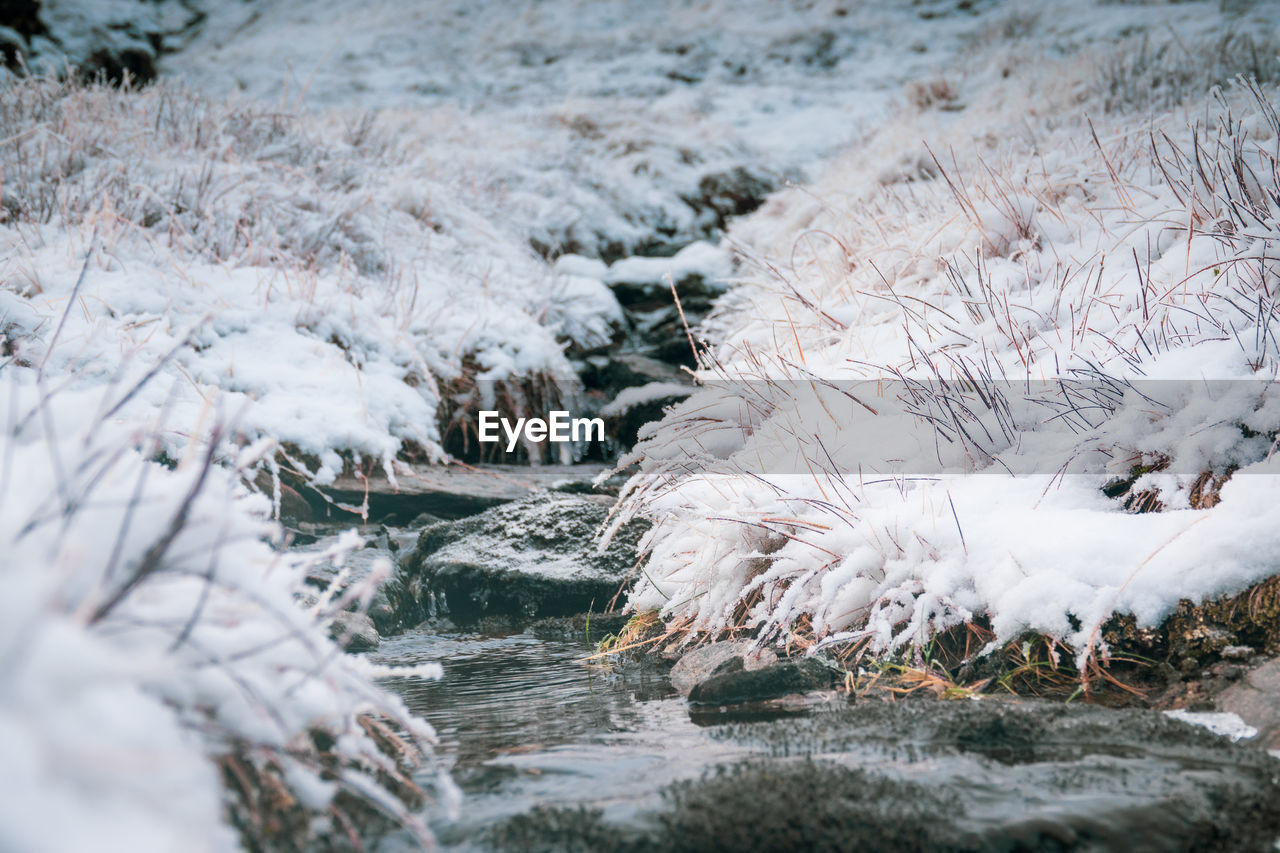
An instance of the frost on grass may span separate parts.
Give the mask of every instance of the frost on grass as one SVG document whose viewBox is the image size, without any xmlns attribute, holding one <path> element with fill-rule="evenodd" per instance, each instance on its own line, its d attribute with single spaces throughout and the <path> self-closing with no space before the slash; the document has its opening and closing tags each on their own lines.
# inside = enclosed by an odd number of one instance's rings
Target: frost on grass
<svg viewBox="0 0 1280 853">
<path fill-rule="evenodd" d="M 350 464 L 389 471 L 397 454 L 442 459 L 450 425 L 480 407 L 540 411 L 573 393 L 565 346 L 595 347 L 609 338 L 621 312 L 608 288 L 597 279 L 556 274 L 529 248 L 525 233 L 502 220 L 501 188 L 482 185 L 417 153 L 412 130 L 373 124 L 341 112 L 310 119 L 256 106 L 212 102 L 168 83 L 133 92 L 30 79 L 0 89 L 0 121 L 8 135 L 0 149 L 0 321 L 6 348 L 22 364 L 44 363 L 46 371 L 84 387 L 111 382 L 129 383 L 151 370 L 181 381 L 168 402 L 177 422 L 190 423 L 216 391 L 240 415 L 237 425 L 248 437 L 270 439 L 291 452 L 287 463 L 322 484 Z M 123 406 L 121 417 L 146 418 L 158 410 L 172 385 L 151 382 Z M 74 295 L 59 345 L 45 358 L 56 322 Z M 179 455 L 184 438 L 171 434 L 165 452 Z"/>
<path fill-rule="evenodd" d="M 0 848 L 19 850 L 76 850 L 127 842 L 136 850 L 213 849 L 299 845 L 318 835 L 340 836 L 378 816 L 430 841 L 420 810 L 428 797 L 450 796 L 451 784 L 442 774 L 436 791 L 425 792 L 407 776 L 410 767 L 432 761 L 433 731 L 371 680 L 385 673 L 342 651 L 329 639 L 329 624 L 356 596 L 372 594 L 372 588 L 325 596 L 310 610 L 298 606 L 310 560 L 341 558 L 340 554 L 301 555 L 278 552 L 270 545 L 269 501 L 246 491 L 240 479 L 264 447 L 236 447 L 224 440 L 223 421 L 210 410 L 205 427 L 189 431 L 184 456 L 165 464 L 155 461 L 163 444 L 161 429 L 176 410 L 161 410 L 152 424 L 128 424 L 111 414 L 131 385 L 79 390 L 63 379 L 49 381 L 7 359 L 0 371 L 4 412 L 0 437 L 0 571 L 6 594 L 0 597 L 0 749 L 7 767 L 0 779 Z M 438 678 L 439 667 L 424 667 L 404 674 Z"/>
<path fill-rule="evenodd" d="M 1276 392 L 1280 222 L 1280 129 L 1273 88 L 1240 80 L 1225 92 L 1136 104 L 1104 116 L 1106 49 L 1088 49 L 1045 64 L 1019 79 L 982 60 L 966 70 L 967 108 L 961 113 L 903 111 L 808 188 L 780 193 L 729 234 L 757 271 L 727 295 L 701 332 L 716 343 L 703 357 L 702 389 L 677 406 L 632 454 L 641 471 L 629 484 L 623 512 L 651 515 L 647 567 L 631 603 L 696 632 L 755 628 L 763 641 L 853 645 L 881 655 L 924 646 L 935 633 L 983 616 L 1001 642 L 1030 630 L 1064 640 L 1085 663 L 1102 654 L 1098 628 L 1117 611 L 1156 624 L 1179 601 L 1237 592 L 1280 569 L 1280 470 L 1273 458 L 1280 418 Z M 928 465 L 904 468 L 904 444 Z"/>
</svg>

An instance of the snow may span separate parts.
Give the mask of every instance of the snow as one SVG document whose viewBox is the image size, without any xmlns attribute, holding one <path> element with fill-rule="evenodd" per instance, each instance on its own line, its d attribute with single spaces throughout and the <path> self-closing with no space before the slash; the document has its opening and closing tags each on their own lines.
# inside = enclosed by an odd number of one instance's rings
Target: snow
<svg viewBox="0 0 1280 853">
<path fill-rule="evenodd" d="M 1277 345 L 1271 330 L 1277 276 L 1271 247 L 1280 239 L 1274 82 L 1256 94 L 1237 84 L 1218 94 L 1188 93 L 1186 103 L 1153 101 L 1145 89 L 1133 103 L 1115 103 L 1118 61 L 1135 53 L 1135 43 L 1062 42 L 1064 30 L 1093 35 L 1117 23 L 1115 6 L 1084 24 L 1075 5 L 1056 21 L 1009 36 L 1005 49 L 974 53 L 947 77 L 961 82 L 963 110 L 926 105 L 901 110 L 807 186 L 780 192 L 728 233 L 746 264 L 700 333 L 714 344 L 696 394 L 676 406 L 621 465 L 639 462 L 617 519 L 639 512 L 653 518 L 644 577 L 631 603 L 701 632 L 756 628 L 761 643 L 862 646 L 879 655 L 920 648 L 936 633 L 983 615 L 995 633 L 992 647 L 1032 630 L 1075 648 L 1079 663 L 1108 654 L 1099 627 L 1115 613 L 1132 613 L 1140 625 L 1156 625 L 1179 601 L 1235 593 L 1278 571 L 1280 474 L 1275 457 Z M 1177 72 L 1193 82 L 1221 71 L 1216 45 L 1241 21 L 1207 13 L 1176 35 L 1206 67 L 1182 59 Z M 1055 54 L 1011 76 L 1012 58 L 1043 51 L 1051 43 Z M 1254 8 L 1257 25 L 1274 24 L 1274 8 Z M 1112 499 L 1103 485 L 1133 479 Z"/>
<path fill-rule="evenodd" d="M 600 414 L 605 417 L 619 416 L 636 407 L 657 400 L 663 400 L 678 397 L 686 397 L 693 393 L 695 389 L 689 385 L 667 382 L 653 382 L 640 386 L 628 387 L 619 392 L 609 404 L 602 408 Z"/>
<path fill-rule="evenodd" d="M 1258 733 L 1257 729 L 1248 725 L 1237 714 L 1222 712 L 1194 712 L 1183 709 L 1164 711 L 1166 716 L 1194 725 L 1200 726 L 1220 736 L 1228 738 L 1233 742 L 1237 742 L 1255 737 Z"/>
<path fill-rule="evenodd" d="M 272 516 L 282 466 L 323 485 L 353 469 L 394 471 L 405 451 L 443 461 L 442 424 L 503 397 L 525 407 L 574 392 L 569 352 L 591 351 L 618 337 L 625 319 L 609 285 L 701 278 L 723 297 L 700 333 L 716 344 L 701 386 L 640 444 L 624 511 L 652 515 L 646 571 L 633 603 L 707 632 L 747 624 L 777 642 L 866 643 L 883 654 L 926 642 L 931 633 L 986 613 L 999 640 L 1036 629 L 1099 655 L 1098 626 L 1116 610 L 1152 624 L 1178 600 L 1239 590 L 1274 571 L 1277 548 L 1274 369 L 1275 118 L 1247 92 L 1205 98 L 1251 59 L 1272 63 L 1273 6 L 1225 14 L 1211 1 L 1174 4 L 1010 3 L 813 3 L 439 2 L 284 0 L 213 5 L 182 51 L 161 60 L 162 82 L 133 94 L 47 81 L 3 82 L 0 158 L 0 576 L 0 751 L 12 766 L 0 784 L 0 848 L 70 850 L 126 838 L 132 850 L 236 847 L 217 761 L 233 753 L 280 777 L 326 832 L 326 807 L 340 788 L 375 802 L 427 843 L 426 826 L 377 780 L 393 768 L 358 720 L 374 713 L 415 737 L 430 763 L 431 730 L 372 681 L 389 673 L 335 649 L 327 630 L 346 595 L 299 608 L 308 561 L 339 556 L 282 552 Z M 953 391 L 992 438 L 952 444 L 924 477 L 903 477 L 894 459 L 938 447 L 910 413 L 887 408 L 880 420 L 822 383 L 913 383 L 928 413 L 954 403 L 936 385 L 961 373 L 996 379 L 1159 380 L 1164 408 L 1131 400 L 1083 427 L 1035 416 L 1066 387 L 1045 382 L 1000 418 L 976 402 L 981 381 Z M 197 4 L 49 4 L 77 51 L 85 33 L 137 12 L 171 35 Z M 1144 463 L 1129 495 L 1147 493 L 1164 511 L 1131 514 L 1098 486 Z M 318 727 L 335 736 L 341 769 L 323 779 L 305 734 Z M 630 405 L 674 389 L 647 385 L 614 402 Z M 1255 34 L 1251 51 L 1222 40 L 1231 30 Z M 442 776 L 436 800 L 444 808 L 457 793 Z M 438 678 L 436 664 L 394 674 Z M 757 213 L 724 226 L 777 188 Z M 1230 380 L 1205 393 L 1196 380 Z"/>
<path fill-rule="evenodd" d="M 360 724 L 360 715 L 377 714 L 402 728 L 430 761 L 434 732 L 371 682 L 386 672 L 340 652 L 328 637 L 329 624 L 348 601 L 325 600 L 310 612 L 297 605 L 312 561 L 338 558 L 361 540 L 352 534 L 328 552 L 305 554 L 276 551 L 269 501 L 246 490 L 236 461 L 208 466 L 206 460 L 225 446 L 214 418 L 190 438 L 185 457 L 168 466 L 148 458 L 161 441 L 142 425 L 104 416 L 127 391 L 115 386 L 47 388 L 30 368 L 8 366 L 0 377 L 6 413 L 0 471 L 0 539 L 7 543 L 0 565 L 5 587 L 0 616 L 0 748 L 11 770 L 0 784 L 0 845 L 6 849 L 67 850 L 128 843 L 132 850 L 170 850 L 196 843 L 201 850 L 236 849 L 240 840 L 224 822 L 226 805 L 216 759 L 235 754 L 265 772 L 274 766 L 323 817 L 335 788 L 318 784 L 322 758 L 309 747 L 311 730 L 326 730 L 342 744 L 334 756 L 342 767 L 395 768 Z M 400 805 L 389 812 L 424 841 L 430 837 L 421 819 Z M 438 664 L 396 673 L 439 678 Z M 238 465 L 250 464 L 262 450 L 238 453 Z M 314 831 L 330 831 L 325 817 Z"/>
<path fill-rule="evenodd" d="M 726 249 L 704 241 L 690 244 L 669 258 L 630 257 L 616 262 L 609 267 L 603 279 L 608 283 L 657 284 L 668 288 L 673 280 L 677 285 L 684 279 L 696 275 L 712 286 L 723 286 L 732 275 L 734 269 L 732 256 Z"/>
<path fill-rule="evenodd" d="M 144 418 L 169 405 L 174 424 L 190 424 L 218 392 L 246 435 L 268 437 L 313 461 L 299 460 L 320 483 L 343 469 L 341 454 L 353 454 L 385 469 L 408 442 L 432 459 L 443 458 L 438 422 L 473 403 L 449 390 L 481 379 L 494 388 L 516 378 L 543 377 L 554 384 L 573 379 L 563 347 L 600 345 L 622 316 L 607 287 L 588 278 L 555 276 L 530 248 L 473 203 L 475 193 L 413 155 L 408 136 L 341 142 L 341 119 L 282 118 L 260 108 L 212 102 L 163 83 L 126 99 L 110 91 L 79 92 L 47 83 L 27 83 L 0 92 L 18 137 L 1 151 L 5 200 L 19 220 L 0 229 L 0 276 L 13 283 L 4 293 L 5 324 L 24 361 L 42 362 L 53 330 L 65 315 L 62 340 L 44 368 L 84 385 L 132 381 L 159 363 L 159 376 L 120 414 Z M 51 183 L 34 165 L 41 155 L 77 164 L 68 175 Z M 53 98 L 61 122 L 56 132 L 37 113 L 42 98 Z M 30 224 L 51 206 L 65 210 L 58 223 Z M 178 453 L 182 436 L 173 436 L 166 450 Z M 74 291 L 78 310 L 65 311 Z"/>
</svg>

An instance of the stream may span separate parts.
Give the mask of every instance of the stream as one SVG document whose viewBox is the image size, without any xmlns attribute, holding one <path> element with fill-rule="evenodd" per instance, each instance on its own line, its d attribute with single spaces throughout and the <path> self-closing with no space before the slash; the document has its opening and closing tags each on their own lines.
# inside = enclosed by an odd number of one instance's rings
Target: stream
<svg viewBox="0 0 1280 853">
<path fill-rule="evenodd" d="M 542 639 L 529 633 L 493 634 L 413 630 L 385 641 L 372 658 L 388 665 L 443 660 L 446 676 L 439 683 L 400 678 L 386 683 L 439 730 L 440 753 L 466 796 L 458 819 L 436 818 L 433 828 L 444 850 L 758 849 L 1125 850 L 1145 851 L 1270 849 L 1276 838 L 1279 764 L 1265 754 L 1152 712 L 1030 701 L 845 700 L 808 714 L 694 717 L 662 673 L 650 665 L 583 662 L 595 645 L 580 640 Z M 403 839 L 389 838 L 378 850 L 412 850 Z"/>
<path fill-rule="evenodd" d="M 472 480 L 438 494 L 382 496 L 403 520 L 424 509 L 450 519 L 386 532 L 380 552 L 401 566 L 393 593 L 371 611 L 383 636 L 370 659 L 389 666 L 439 661 L 445 670 L 442 681 L 401 678 L 385 681 L 440 735 L 436 752 L 465 796 L 456 818 L 431 810 L 432 830 L 445 850 L 840 850 L 1091 851 L 1272 850 L 1280 837 L 1280 763 L 1266 753 L 1153 711 L 996 696 L 947 702 L 918 696 L 856 698 L 828 689 L 770 704 L 693 706 L 670 682 L 667 663 L 657 653 L 636 659 L 589 659 L 605 631 L 595 625 L 590 635 L 524 630 L 539 617 L 570 617 L 612 597 L 632 567 L 639 529 L 621 534 L 604 556 L 591 544 L 611 501 L 605 495 L 586 496 L 592 468 L 578 488 L 476 498 Z M 634 386 L 679 376 L 673 329 L 641 318 L 666 309 L 652 287 L 635 285 L 624 303 L 629 335 L 579 363 L 585 388 L 606 400 Z M 661 416 L 661 397 L 610 426 L 621 447 L 630 444 L 641 421 Z M 394 853 L 415 848 L 407 838 L 393 834 L 369 846 Z M 536 468 L 487 469 L 510 480 Z M 691 289 L 710 275 L 689 274 Z"/>
<path fill-rule="evenodd" d="M 714 743 L 705 730 L 691 722 L 684 704 L 661 673 L 636 667 L 629 671 L 581 662 L 594 649 L 584 641 L 548 640 L 525 634 L 422 633 L 414 631 L 385 642 L 373 658 L 388 665 L 437 660 L 444 663 L 446 677 L 438 683 L 405 678 L 387 683 L 403 695 L 411 710 L 432 722 L 440 738 L 440 750 L 467 799 L 460 818 L 433 827 L 444 848 L 474 849 L 489 827 L 542 804 L 590 804 L 603 807 L 610 822 L 634 823 L 642 809 L 657 805 L 657 788 L 695 773 L 703 766 L 744 753 L 742 749 Z"/>
</svg>

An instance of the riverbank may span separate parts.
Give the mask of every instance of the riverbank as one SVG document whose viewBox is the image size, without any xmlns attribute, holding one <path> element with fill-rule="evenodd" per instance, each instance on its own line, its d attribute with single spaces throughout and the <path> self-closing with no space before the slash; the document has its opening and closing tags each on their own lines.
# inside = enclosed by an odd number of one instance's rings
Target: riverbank
<svg viewBox="0 0 1280 853">
<path fill-rule="evenodd" d="M 195 837 L 212 849 L 360 848 L 384 838 L 476 846 L 716 844 L 735 837 L 755 803 L 775 847 L 847 836 L 905 845 L 894 824 L 921 824 L 926 848 L 1054 842 L 1084 848 L 1129 836 L 1228 848 L 1266 839 L 1274 674 L 1277 404 L 1273 397 L 1280 63 L 1271 4 L 1225 3 L 999 2 L 669 4 L 446 2 L 408 10 L 393 2 L 127 3 L 90 16 L 57 1 L 18 4 L 0 28 L 0 398 L 8 401 L 0 443 L 0 608 L 0 749 L 16 770 L 2 778 L 0 847 L 64 850 L 122 838 L 133 850 L 166 850 Z M 562 411 L 605 422 L 606 440 L 494 448 L 476 441 L 480 410 L 516 420 Z M 1261 733 L 1233 746 L 1158 715 L 1158 709 L 1235 711 Z M 1035 791 L 1035 825 L 1017 822 L 1007 790 Z M 559 696 L 589 721 L 548 720 Z M 104 75 L 98 84 L 55 75 L 69 66 Z M 450 765 L 476 809 L 459 811 Z M 494 712 L 467 734 L 465 707 Z M 504 719 L 503 755 L 482 754 Z M 1055 726 L 1086 744 L 1071 753 Z"/>
</svg>

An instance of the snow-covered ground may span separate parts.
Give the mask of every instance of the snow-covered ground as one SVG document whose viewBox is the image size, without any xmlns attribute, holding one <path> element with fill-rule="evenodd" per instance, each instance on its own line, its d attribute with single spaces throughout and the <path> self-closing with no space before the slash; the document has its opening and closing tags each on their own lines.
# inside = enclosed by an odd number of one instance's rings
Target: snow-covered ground
<svg viewBox="0 0 1280 853">
<path fill-rule="evenodd" d="M 1179 601 L 1239 591 L 1279 569 L 1276 369 L 1276 241 L 1280 239 L 1280 126 L 1275 113 L 1280 44 L 1255 35 L 1274 31 L 1280 10 L 1260 3 L 1242 20 L 1201 8 L 1191 30 L 1143 31 L 1113 43 L 1066 45 L 1046 35 L 1035 15 L 992 31 L 1002 46 L 977 51 L 807 186 L 780 193 L 729 232 L 752 268 L 703 330 L 716 342 L 702 375 L 709 386 L 682 403 L 635 453 L 642 466 L 626 507 L 656 517 L 646 571 L 632 602 L 700 632 L 746 625 L 779 642 L 860 644 L 877 653 L 923 646 L 935 632 L 986 615 L 999 643 L 1031 630 L 1065 640 L 1084 662 L 1100 652 L 1099 625 L 1117 611 L 1153 625 Z M 1120 21 L 1131 7 L 1099 8 L 1098 22 Z M 1232 78 L 1256 71 L 1266 81 L 1255 90 Z"/>
<path fill-rule="evenodd" d="M 740 279 L 707 326 L 721 381 L 677 409 L 692 413 L 739 380 L 951 376 L 963 363 L 1011 376 L 1054 377 L 1086 363 L 1115 376 L 1258 378 L 1271 370 L 1276 126 L 1249 92 L 1206 101 L 1206 88 L 1254 65 L 1275 81 L 1274 6 L 1244 2 L 1163 4 L 944 2 L 431 2 L 292 1 L 207 4 L 203 27 L 178 31 L 156 86 L 135 92 L 6 79 L 0 93 L 0 480 L 4 631 L 0 639 L 0 737 L 4 755 L 30 772 L 5 774 L 0 847 L 74 850 L 86 838 L 129 838 L 138 849 L 173 849 L 176 833 L 231 847 L 217 762 L 239 755 L 279 775 L 304 806 L 322 814 L 335 794 L 302 741 L 318 729 L 335 735 L 344 785 L 415 826 L 373 771 L 391 769 L 360 715 L 376 713 L 431 738 L 325 637 L 336 602 L 307 613 L 292 606 L 305 569 L 271 548 L 270 511 L 282 465 L 321 485 L 349 465 L 394 473 L 397 457 L 443 459 L 451 416 L 494 404 L 535 410 L 573 395 L 573 355 L 613 337 L 622 312 L 609 287 L 690 242 L 708 237 L 791 181 L 727 237 L 745 263 L 715 275 Z M 983 477 L 873 484 L 832 483 L 811 444 L 798 444 L 785 405 L 743 412 L 740 395 L 719 403 L 720 436 L 682 437 L 678 452 L 761 459 L 796 446 L 819 473 L 769 487 L 739 471 L 698 473 L 705 459 L 664 460 L 674 420 L 643 445 L 628 509 L 656 517 L 646 577 L 636 601 L 699 630 L 754 623 L 771 638 L 871 640 L 879 650 L 924 640 L 930 631 L 985 611 L 1002 637 L 1032 627 L 1091 649 L 1093 626 L 1117 607 L 1154 620 L 1178 597 L 1230 591 L 1275 569 L 1274 475 L 1259 473 L 1275 430 L 1272 412 L 1243 399 L 1182 421 L 1107 422 L 1077 442 L 1211 475 L 1206 487 L 1167 472 L 1131 485 L 1170 511 L 1135 515 L 1099 493 L 1103 464 L 1061 481 Z M 866 426 L 857 410 L 803 427 L 842 442 Z M 1021 446 L 1010 438 L 964 458 L 1015 457 Z M 1228 428 L 1197 432 L 1212 416 Z"/>
</svg>

